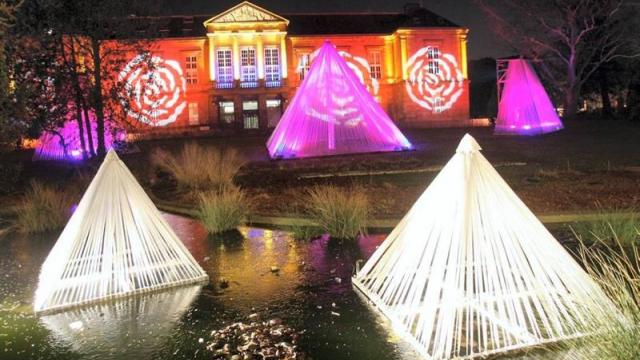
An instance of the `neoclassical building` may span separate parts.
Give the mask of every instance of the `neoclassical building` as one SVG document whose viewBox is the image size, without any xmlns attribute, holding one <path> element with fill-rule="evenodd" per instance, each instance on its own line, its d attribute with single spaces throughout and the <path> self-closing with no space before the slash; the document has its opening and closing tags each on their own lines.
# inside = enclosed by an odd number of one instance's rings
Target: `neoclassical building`
<svg viewBox="0 0 640 360">
<path fill-rule="evenodd" d="M 403 13 L 278 14 L 277 14 L 246 1 L 215 16 L 171 16 L 157 19 L 152 55 L 158 85 L 152 99 L 146 99 L 144 94 L 135 98 L 128 114 L 140 132 L 207 131 L 222 129 L 233 129 L 250 132 L 257 130 L 267 131 L 275 126 L 308 70 L 316 51 L 325 40 L 330 40 L 373 96 L 401 127 L 459 126 L 469 124 L 469 94 L 466 48 L 468 30 L 416 5 L 407 5 Z M 144 62 L 134 56 L 117 76 L 133 89 L 149 79 L 140 68 Z"/>
</svg>

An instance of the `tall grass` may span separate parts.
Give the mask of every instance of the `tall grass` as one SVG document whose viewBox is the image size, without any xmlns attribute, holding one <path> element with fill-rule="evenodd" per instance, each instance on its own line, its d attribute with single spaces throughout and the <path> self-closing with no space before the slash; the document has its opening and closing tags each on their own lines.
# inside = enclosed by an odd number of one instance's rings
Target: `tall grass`
<svg viewBox="0 0 640 360">
<path fill-rule="evenodd" d="M 588 245 L 584 243 L 581 237 L 577 235 L 581 242 L 579 253 L 586 271 L 600 286 L 619 311 L 604 311 L 596 313 L 593 319 L 590 331 L 596 335 L 577 342 L 577 347 L 573 353 L 577 353 L 577 358 L 591 360 L 601 359 L 606 360 L 617 360 L 640 359 L 640 253 L 635 245 L 628 247 L 623 245 L 628 242 L 618 236 L 614 228 L 610 226 L 609 231 L 614 241 L 612 245 L 608 238 L 598 238 L 598 243 Z"/>
<path fill-rule="evenodd" d="M 151 162 L 153 166 L 167 172 L 174 177 L 179 186 L 191 189 L 201 190 L 212 189 L 221 189 L 233 185 L 233 180 L 242 166 L 245 164 L 245 159 L 234 149 L 225 149 L 213 146 L 209 147 L 201 146 L 195 143 L 189 143 L 184 145 L 180 152 L 175 155 L 157 147 L 152 153 L 151 158 Z"/>
<path fill-rule="evenodd" d="M 370 204 L 367 196 L 362 188 L 355 186 L 343 188 L 332 185 L 325 185 L 311 188 L 308 192 L 307 201 L 307 211 L 314 221 L 319 223 L 320 227 L 331 235 L 332 237 L 342 239 L 352 239 L 366 232 L 366 227 L 371 211 Z"/>
<path fill-rule="evenodd" d="M 611 244 L 620 241 L 627 245 L 636 245 L 640 244 L 640 216 L 636 211 L 629 212 L 625 212 L 618 210 L 608 210 L 601 209 L 596 221 L 575 223 L 572 227 L 573 231 L 584 241 L 594 243 L 603 241 L 607 241 Z"/>
<path fill-rule="evenodd" d="M 229 186 L 219 191 L 213 190 L 204 191 L 198 194 L 198 216 L 202 224 L 210 234 L 215 234 L 235 229 L 246 220 L 250 211 L 250 203 L 244 191 L 234 186 Z"/>
<path fill-rule="evenodd" d="M 73 203 L 73 197 L 68 191 L 59 189 L 33 181 L 23 197 L 21 202 L 16 209 L 16 226 L 22 232 L 31 234 L 56 230 L 63 227 L 71 214 L 71 207 Z"/>
</svg>

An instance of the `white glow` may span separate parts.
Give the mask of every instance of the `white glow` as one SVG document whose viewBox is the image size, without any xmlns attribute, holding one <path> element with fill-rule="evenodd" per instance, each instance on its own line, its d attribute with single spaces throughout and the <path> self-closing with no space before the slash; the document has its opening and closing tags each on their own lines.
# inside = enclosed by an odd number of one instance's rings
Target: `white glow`
<svg viewBox="0 0 640 360">
<path fill-rule="evenodd" d="M 409 77 L 405 84 L 407 93 L 413 102 L 426 109 L 435 112 L 443 112 L 449 110 L 458 100 L 462 94 L 464 78 L 456 60 L 453 55 L 445 53 L 440 54 L 438 59 L 431 59 L 427 56 L 433 47 L 428 46 L 422 48 L 417 51 L 407 60 L 406 69 Z M 436 62 L 438 65 L 439 73 L 431 73 L 428 66 L 429 62 Z"/>
<path fill-rule="evenodd" d="M 34 301 L 35 312 L 59 309 L 172 286 L 203 281 L 207 279 L 206 274 L 182 243 L 130 172 L 111 149 L 70 219 L 42 266 Z"/>
<path fill-rule="evenodd" d="M 475 358 L 580 336 L 594 313 L 615 311 L 613 306 L 595 283 L 516 195 L 480 152 L 480 147 L 471 136 L 465 135 L 454 155 L 396 227 L 353 278 L 353 283 L 390 321 L 395 331 L 414 346 L 421 355 L 429 359 Z"/>
<path fill-rule="evenodd" d="M 153 68 L 148 69 L 147 58 L 140 54 L 131 60 L 119 74 L 119 81 L 124 81 L 126 94 L 131 94 L 131 99 L 122 106 L 129 106 L 128 115 L 137 121 L 152 126 L 166 126 L 175 122 L 185 109 L 186 105 L 185 95 L 186 89 L 186 82 L 180 65 L 177 61 L 164 59 L 158 56 L 152 56 L 150 60 Z"/>
</svg>

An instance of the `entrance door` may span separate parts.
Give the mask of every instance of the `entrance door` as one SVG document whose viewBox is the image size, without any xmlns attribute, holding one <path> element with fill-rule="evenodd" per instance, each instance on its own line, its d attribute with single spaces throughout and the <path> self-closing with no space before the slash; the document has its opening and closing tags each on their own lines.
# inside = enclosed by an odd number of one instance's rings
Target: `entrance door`
<svg viewBox="0 0 640 360">
<path fill-rule="evenodd" d="M 259 121 L 258 100 L 250 100 L 248 101 L 243 101 L 242 106 L 243 121 L 244 129 L 259 129 Z"/>
</svg>

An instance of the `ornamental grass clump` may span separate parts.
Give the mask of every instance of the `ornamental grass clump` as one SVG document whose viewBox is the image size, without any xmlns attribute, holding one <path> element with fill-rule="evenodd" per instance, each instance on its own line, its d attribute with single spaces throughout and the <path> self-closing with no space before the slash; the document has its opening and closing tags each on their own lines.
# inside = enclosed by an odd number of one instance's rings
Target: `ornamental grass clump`
<svg viewBox="0 0 640 360">
<path fill-rule="evenodd" d="M 210 234 L 216 234 L 235 229 L 247 220 L 250 210 L 250 203 L 248 197 L 242 189 L 234 186 L 229 186 L 219 190 L 209 190 L 198 193 L 198 218 L 205 228 Z"/>
<path fill-rule="evenodd" d="M 318 223 L 321 228 L 334 238 L 345 239 L 352 239 L 366 232 L 366 227 L 371 212 L 370 205 L 367 195 L 361 187 L 354 186 L 343 188 L 332 185 L 325 185 L 311 188 L 308 192 L 307 201 L 307 211 L 311 218 Z"/>
<path fill-rule="evenodd" d="M 640 244 L 640 215 L 635 211 L 626 212 L 619 210 L 601 210 L 596 220 L 588 222 L 582 222 L 572 225 L 573 231 L 585 242 L 595 243 L 605 241 L 612 244 L 619 240 L 625 245 L 636 245 Z"/>
<path fill-rule="evenodd" d="M 66 223 L 71 214 L 71 209 L 73 202 L 73 198 L 69 191 L 59 189 L 34 181 L 25 193 L 20 204 L 16 209 L 16 227 L 22 232 L 30 234 L 45 232 L 61 229 Z"/>
<path fill-rule="evenodd" d="M 177 154 L 170 153 L 165 150 L 158 148 L 154 150 L 151 156 L 151 162 L 153 166 L 168 173 L 175 179 L 179 186 L 194 190 L 219 189 L 232 186 L 234 178 L 245 163 L 245 159 L 234 149 L 226 149 L 212 146 L 206 147 L 193 143 L 189 143 L 184 145 L 181 151 Z"/>
<path fill-rule="evenodd" d="M 595 359 L 613 360 L 640 359 L 640 253 L 635 245 L 625 246 L 629 241 L 621 238 L 615 233 L 614 228 L 610 226 L 609 231 L 614 240 L 613 244 L 606 238 L 598 238 L 597 243 L 586 245 L 580 236 L 576 234 L 581 243 L 579 249 L 579 254 L 583 264 L 588 273 L 598 284 L 613 304 L 617 310 L 605 309 L 594 313 L 591 328 L 586 330 L 594 335 L 579 340 L 572 344 L 574 348 L 572 352 L 578 359 L 597 360 Z"/>
</svg>

